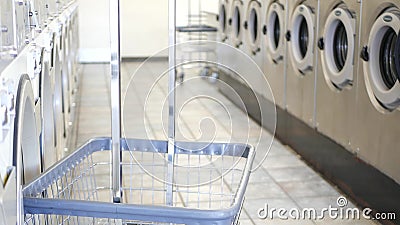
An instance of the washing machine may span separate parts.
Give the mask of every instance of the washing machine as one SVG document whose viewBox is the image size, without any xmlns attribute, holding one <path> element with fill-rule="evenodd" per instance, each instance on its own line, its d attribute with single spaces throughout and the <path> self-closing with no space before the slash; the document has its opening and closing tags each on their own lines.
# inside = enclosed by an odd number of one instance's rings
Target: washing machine
<svg viewBox="0 0 400 225">
<path fill-rule="evenodd" d="M 356 117 L 355 110 L 359 55 L 359 38 L 361 4 L 359 0 L 333 0 L 324 2 L 320 7 L 320 15 L 318 49 L 317 86 L 317 101 L 316 124 L 318 131 L 332 139 L 347 149 L 352 151 L 350 138 L 353 134 L 354 121 Z"/>
<path fill-rule="evenodd" d="M 78 20 L 79 22 L 78 15 L 78 4 L 74 1 L 71 7 L 71 26 L 70 33 L 71 37 L 70 39 L 71 45 L 70 52 L 71 50 L 72 66 L 72 91 L 73 97 L 72 99 L 74 104 L 78 87 L 79 61 L 79 57 L 78 59 L 79 53 L 79 27 Z"/>
<path fill-rule="evenodd" d="M 35 101 L 34 92 L 30 78 L 27 74 L 27 68 L 28 49 L 25 49 L 12 61 L 6 66 L 2 65 L 0 90 L 1 106 L 1 136 L 0 145 L 1 163 L 0 167 L 1 171 L 0 200 L 0 214 L 4 214 L 2 224 L 17 224 L 17 221 L 21 222 L 21 217 L 23 208 L 21 202 L 23 196 L 20 196 L 22 185 L 32 180 L 42 172 L 40 148 L 40 134 L 41 130 L 40 117 L 40 102 Z M 2 64 L 6 62 L 2 59 Z"/>
<path fill-rule="evenodd" d="M 220 0 L 219 3 L 219 12 L 217 17 L 218 23 L 218 31 L 217 40 L 224 43 L 225 42 L 226 42 L 229 37 L 230 33 L 230 28 L 229 23 L 228 25 L 231 4 L 231 0 Z"/>
<path fill-rule="evenodd" d="M 286 107 L 285 93 L 286 89 L 286 63 L 287 59 L 286 54 L 286 46 L 285 31 L 287 30 L 286 23 L 288 14 L 286 12 L 287 4 L 287 0 L 277 0 L 271 1 L 264 8 L 264 16 L 262 32 L 263 30 L 263 62 L 262 66 L 264 74 L 271 87 L 273 93 L 274 99 L 267 99 L 275 102 L 280 108 L 285 109 Z"/>
<path fill-rule="evenodd" d="M 246 55 L 245 40 L 245 30 L 244 26 L 246 14 L 247 1 L 237 0 L 231 0 L 224 3 L 227 4 L 231 4 L 225 10 L 229 10 L 228 15 L 226 31 L 226 35 L 223 42 L 219 45 L 217 50 L 219 55 L 218 58 L 218 63 L 220 63 L 223 71 L 230 75 L 235 79 L 245 84 L 244 75 L 240 73 L 241 77 L 232 74 L 233 71 L 241 71 L 243 65 L 242 60 L 243 55 Z M 229 65 L 230 69 L 225 67 Z"/>
<path fill-rule="evenodd" d="M 223 66 L 226 60 L 230 58 L 229 49 L 230 48 L 226 45 L 231 45 L 230 40 L 228 40 L 231 36 L 231 23 L 232 21 L 231 16 L 231 12 L 232 0 L 220 0 L 219 3 L 219 12 L 217 17 L 218 23 L 218 27 L 217 40 L 220 44 L 217 45 L 216 53 L 217 55 L 217 63 L 222 66 L 218 66 L 218 70 L 221 72 L 225 73 L 229 73 L 229 70 Z"/>
<path fill-rule="evenodd" d="M 262 24 L 264 20 L 264 14 L 263 14 L 265 5 L 270 1 L 266 0 L 258 1 L 260 0 L 250 0 L 245 2 L 246 6 L 245 20 L 243 24 L 244 31 L 243 34 L 244 47 L 244 51 L 252 60 L 254 64 L 240 65 L 243 67 L 249 67 L 242 70 L 247 72 L 243 75 L 250 85 L 253 90 L 257 93 L 263 96 L 266 96 L 270 93 L 267 93 L 267 86 L 265 80 L 265 78 L 262 74 L 263 58 L 263 54 L 264 50 L 262 47 L 263 42 L 262 29 Z"/>
<path fill-rule="evenodd" d="M 62 37 L 62 27 L 58 19 L 54 19 L 49 26 L 49 35 L 51 35 L 51 55 L 50 72 L 54 74 L 54 83 L 53 104 L 53 108 L 55 124 L 55 133 L 56 151 L 58 155 L 59 159 L 64 151 L 66 135 L 65 117 L 63 109 L 64 105 L 63 82 L 63 54 L 61 49 Z"/>
<path fill-rule="evenodd" d="M 289 13 L 288 22 L 288 29 L 286 36 L 288 43 L 288 57 L 286 83 L 286 105 L 287 111 L 307 124 L 315 128 L 315 111 L 316 83 L 316 47 L 315 49 L 318 30 L 318 12 L 319 0 L 294 0 L 288 2 L 287 12 Z"/>
<path fill-rule="evenodd" d="M 361 62 L 359 65 L 359 76 L 357 88 L 356 117 L 356 130 L 353 136 L 353 143 L 357 150 L 359 157 L 371 164 L 395 180 L 400 184 L 400 164 L 398 163 L 399 155 L 398 146 L 400 146 L 400 140 L 398 136 L 400 129 L 399 123 L 400 119 L 400 81 L 399 54 L 400 50 L 399 46 L 400 16 L 400 1 L 364 1 L 362 7 L 361 44 Z"/>
<path fill-rule="evenodd" d="M 54 108 L 55 78 L 54 70 L 51 69 L 52 52 L 51 35 L 48 29 L 45 29 L 36 39 L 34 43 L 32 43 L 33 47 L 32 51 L 37 53 L 33 56 L 34 62 L 34 72 L 38 78 L 39 84 L 38 94 L 41 106 L 41 147 L 42 161 L 44 170 L 47 169 L 55 163 L 59 158 L 57 157 L 56 134 L 56 125 Z"/>
<path fill-rule="evenodd" d="M 64 11 L 59 18 L 59 22 L 61 25 L 61 34 L 59 42 L 60 50 L 60 57 L 62 64 L 61 63 L 62 81 L 62 99 L 63 97 L 62 106 L 62 110 L 64 117 L 63 122 L 64 120 L 64 138 L 67 138 L 71 120 L 70 119 L 71 111 L 71 107 L 72 89 L 71 85 L 72 81 L 71 61 L 70 48 L 70 28 L 71 30 L 70 23 L 70 17 L 69 13 Z"/>
</svg>

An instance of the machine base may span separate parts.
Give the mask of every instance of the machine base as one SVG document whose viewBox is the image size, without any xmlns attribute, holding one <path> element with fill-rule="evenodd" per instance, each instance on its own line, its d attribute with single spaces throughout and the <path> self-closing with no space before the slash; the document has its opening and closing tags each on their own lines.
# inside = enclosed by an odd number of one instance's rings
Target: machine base
<svg viewBox="0 0 400 225">
<path fill-rule="evenodd" d="M 333 183 L 361 207 L 368 207 L 372 209 L 374 213 L 379 212 L 393 212 L 400 216 L 400 205 L 397 200 L 400 199 L 400 185 L 377 169 L 361 160 L 343 147 L 332 140 L 293 116 L 286 111 L 276 106 L 277 121 L 275 135 L 282 143 L 289 146 L 301 156 L 303 160 L 322 175 L 326 179 Z M 274 113 L 275 108 L 273 103 L 261 96 L 256 96 L 261 103 L 263 114 L 262 116 L 254 94 L 250 89 L 227 74 L 220 72 L 220 79 L 226 83 L 237 92 L 245 105 L 246 109 L 241 109 L 247 111 L 254 121 L 260 124 L 262 119 L 265 128 L 273 133 L 274 127 L 267 119 L 271 120 L 270 115 Z M 230 97 L 233 91 L 222 85 L 218 87 L 221 93 L 238 106 L 242 105 Z M 400 224 L 400 218 L 397 217 L 395 221 L 379 221 L 385 224 Z"/>
</svg>

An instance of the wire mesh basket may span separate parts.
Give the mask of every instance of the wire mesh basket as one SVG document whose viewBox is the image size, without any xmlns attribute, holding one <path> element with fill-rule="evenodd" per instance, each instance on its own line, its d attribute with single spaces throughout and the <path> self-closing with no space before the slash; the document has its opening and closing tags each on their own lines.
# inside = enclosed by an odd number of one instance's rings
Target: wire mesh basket
<svg viewBox="0 0 400 225">
<path fill-rule="evenodd" d="M 254 156 L 253 146 L 242 144 L 176 142 L 176 150 L 174 168 L 174 183 L 166 182 L 169 171 L 167 159 L 167 141 L 140 140 L 134 139 L 123 139 L 122 143 L 121 178 L 121 188 L 122 196 L 121 203 L 112 203 L 111 174 L 112 167 L 110 150 L 112 142 L 110 138 L 97 138 L 91 140 L 69 156 L 55 165 L 35 180 L 23 188 L 23 199 L 25 224 L 219 224 L 237 224 Z M 167 203 L 168 185 L 172 185 L 172 204 Z"/>
</svg>

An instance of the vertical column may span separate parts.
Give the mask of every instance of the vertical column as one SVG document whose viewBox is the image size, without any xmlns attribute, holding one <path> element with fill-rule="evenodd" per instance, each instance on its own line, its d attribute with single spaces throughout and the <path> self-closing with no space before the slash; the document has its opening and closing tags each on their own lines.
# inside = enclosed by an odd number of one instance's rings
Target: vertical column
<svg viewBox="0 0 400 225">
<path fill-rule="evenodd" d="M 120 108 L 121 104 L 120 93 L 120 0 L 110 0 L 110 49 L 111 55 L 110 64 L 111 80 L 110 85 L 112 114 L 111 116 L 112 120 L 111 123 L 112 129 L 111 133 L 112 139 L 112 149 L 111 153 L 112 163 L 111 179 L 113 196 L 113 202 L 121 202 L 121 168 L 120 164 L 121 160 L 121 147 L 120 143 L 121 137 L 121 121 Z"/>
<path fill-rule="evenodd" d="M 169 0 L 169 11 L 168 9 L 169 17 L 168 23 L 169 37 L 169 91 L 168 100 L 169 104 L 168 111 L 168 147 L 167 151 L 168 157 L 167 184 L 166 205 L 173 205 L 173 195 L 174 173 L 175 149 L 175 93 L 176 57 L 176 0 Z"/>
</svg>

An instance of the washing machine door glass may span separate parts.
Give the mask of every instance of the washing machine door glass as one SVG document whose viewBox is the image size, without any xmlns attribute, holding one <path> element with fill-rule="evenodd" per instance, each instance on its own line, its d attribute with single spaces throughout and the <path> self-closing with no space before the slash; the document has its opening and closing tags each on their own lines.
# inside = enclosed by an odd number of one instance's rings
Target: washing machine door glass
<svg viewBox="0 0 400 225">
<path fill-rule="evenodd" d="M 364 68 L 367 74 L 365 78 L 367 90 L 373 104 L 379 109 L 383 108 L 391 111 L 397 108 L 400 104 L 400 93 L 399 72 L 396 66 L 398 60 L 397 56 L 396 47 L 399 43 L 397 42 L 400 28 L 400 11 L 397 9 L 389 9 L 380 15 L 376 20 L 371 29 L 368 43 L 369 55 L 368 61 L 364 62 Z"/>
<path fill-rule="evenodd" d="M 275 18 L 273 24 L 273 45 L 274 43 L 273 47 L 276 48 L 279 46 L 280 37 L 281 29 L 280 24 L 280 20 L 276 13 L 274 13 Z"/>
<path fill-rule="evenodd" d="M 333 50 L 334 50 L 333 54 L 335 63 L 338 71 L 342 70 L 345 64 L 347 58 L 348 52 L 348 39 L 346 30 L 343 23 L 342 22 L 338 22 L 335 32 L 334 36 L 333 45 Z"/>
<path fill-rule="evenodd" d="M 314 15 L 312 11 L 308 6 L 304 5 L 299 5 L 295 10 L 292 16 L 291 24 L 292 36 L 291 44 L 290 49 L 291 53 L 292 61 L 299 71 L 303 73 L 308 70 L 313 69 L 313 53 L 314 31 Z"/>
<path fill-rule="evenodd" d="M 256 11 L 253 7 L 251 10 L 250 17 L 250 25 L 249 23 L 250 28 L 251 40 L 254 44 L 257 41 L 258 37 L 258 16 Z"/>
<path fill-rule="evenodd" d="M 237 47 L 242 44 L 242 32 L 241 28 L 242 20 L 242 15 L 241 13 L 242 5 L 241 1 L 234 1 L 233 6 L 232 18 L 233 34 L 232 38 L 233 42 L 233 45 Z"/>
<path fill-rule="evenodd" d="M 267 27 L 266 26 L 267 36 L 267 48 L 269 55 L 273 62 L 277 62 L 279 60 L 283 59 L 284 51 L 283 38 L 284 40 L 284 14 L 285 16 L 284 7 L 280 4 L 276 2 L 271 4 L 267 13 L 266 21 Z"/>
<path fill-rule="evenodd" d="M 221 4 L 219 12 L 219 22 L 220 28 L 222 32 L 225 32 L 226 28 L 226 9 L 224 4 Z"/>
<path fill-rule="evenodd" d="M 298 39 L 297 37 L 299 49 L 300 51 L 301 59 L 305 59 L 304 58 L 306 55 L 308 48 L 309 39 L 308 26 L 305 18 L 303 16 L 301 19 L 300 26 L 298 34 Z"/>
<path fill-rule="evenodd" d="M 380 68 L 382 79 L 385 85 L 388 89 L 390 89 L 394 86 L 397 81 L 398 75 L 397 69 L 395 66 L 395 49 L 397 41 L 397 35 L 396 31 L 391 28 L 388 28 L 385 33 L 382 39 L 382 46 L 379 54 Z"/>
<path fill-rule="evenodd" d="M 247 42 L 253 54 L 256 54 L 260 49 L 260 26 L 261 22 L 260 18 L 260 9 L 261 7 L 259 2 L 255 1 L 251 1 L 248 6 L 247 15 L 246 15 L 248 26 L 246 29 L 248 29 L 247 32 Z"/>
<path fill-rule="evenodd" d="M 325 49 L 321 52 L 322 60 L 322 65 L 325 77 L 329 85 L 333 84 L 335 89 L 341 89 L 351 84 L 353 79 L 354 67 L 353 63 L 355 44 L 355 20 L 348 10 L 341 8 L 336 8 L 331 12 L 326 21 L 324 31 Z"/>
<path fill-rule="evenodd" d="M 241 19 L 240 12 L 238 7 L 235 7 L 234 11 L 233 24 L 234 29 L 234 33 L 236 37 L 239 37 L 241 30 L 240 23 L 241 25 Z"/>
</svg>

